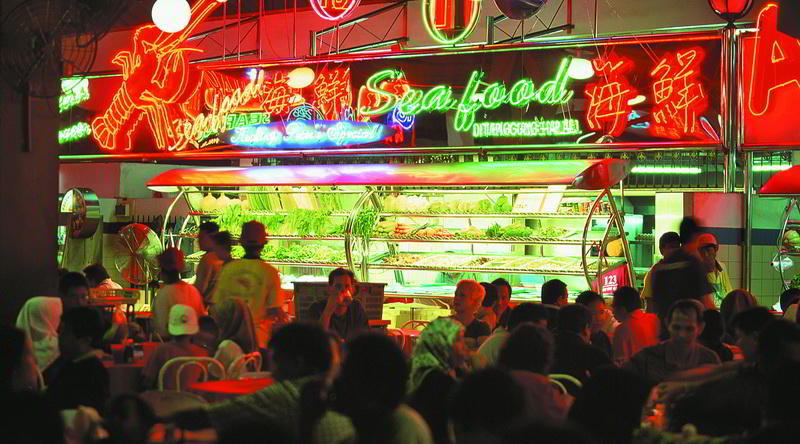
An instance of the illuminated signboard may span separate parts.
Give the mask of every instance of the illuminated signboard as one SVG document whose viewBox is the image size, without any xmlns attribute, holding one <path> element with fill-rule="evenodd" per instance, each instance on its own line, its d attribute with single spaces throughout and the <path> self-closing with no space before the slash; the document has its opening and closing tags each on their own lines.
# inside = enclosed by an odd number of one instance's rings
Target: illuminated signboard
<svg viewBox="0 0 800 444">
<path fill-rule="evenodd" d="M 759 12 L 757 23 L 758 31 L 753 35 L 743 38 L 742 44 L 744 65 L 742 94 L 744 103 L 743 115 L 744 139 L 745 149 L 748 145 L 763 149 L 786 149 L 787 145 L 800 146 L 800 115 L 797 111 L 797 105 L 800 101 L 800 40 L 778 31 L 777 27 L 779 12 L 779 6 L 771 2 Z"/>
<path fill-rule="evenodd" d="M 88 137 L 91 133 L 91 129 L 87 122 L 79 122 L 69 127 L 59 130 L 58 135 L 58 143 L 61 144 L 72 142 L 84 138 Z"/>
<path fill-rule="evenodd" d="M 66 111 L 89 99 L 89 78 L 74 77 L 76 78 L 66 78 L 61 80 L 61 85 L 62 95 L 58 97 L 59 113 Z"/>
<path fill-rule="evenodd" d="M 78 104 L 62 116 L 62 128 L 89 121 L 92 134 L 64 145 L 62 152 L 67 155 L 155 154 L 162 156 L 180 152 L 182 156 L 202 155 L 212 151 L 233 151 L 243 155 L 258 148 L 261 156 L 279 150 L 291 151 L 322 150 L 325 154 L 356 147 L 363 152 L 421 148 L 511 148 L 545 150 L 550 146 L 581 151 L 583 145 L 602 143 L 604 149 L 648 147 L 692 146 L 714 148 L 719 146 L 721 36 L 716 32 L 591 42 L 591 52 L 583 47 L 527 45 L 461 49 L 455 52 L 324 57 L 281 65 L 206 65 L 184 64 L 188 34 L 166 35 L 148 25 L 133 33 L 132 49 L 122 51 L 113 59 L 121 68 L 122 76 L 88 80 L 89 99 Z M 201 0 L 194 5 L 196 13 L 208 13 L 215 3 Z M 129 63 L 141 56 L 162 70 Z"/>
</svg>

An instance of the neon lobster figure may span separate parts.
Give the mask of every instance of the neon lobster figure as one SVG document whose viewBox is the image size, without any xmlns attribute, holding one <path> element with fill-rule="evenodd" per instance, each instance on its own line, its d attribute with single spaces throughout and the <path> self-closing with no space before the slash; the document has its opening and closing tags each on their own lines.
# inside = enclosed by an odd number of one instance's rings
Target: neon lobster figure
<svg viewBox="0 0 800 444">
<path fill-rule="evenodd" d="M 104 114 L 93 119 L 91 125 L 94 137 L 101 148 L 108 150 L 130 150 L 132 146 L 132 136 L 141 120 L 145 118 L 149 125 L 159 151 L 181 149 L 177 144 L 179 139 L 172 124 L 175 119 L 186 115 L 186 107 L 202 83 L 204 73 L 189 65 L 187 55 L 188 51 L 203 52 L 199 49 L 187 46 L 185 42 L 198 25 L 206 19 L 220 3 L 224 3 L 228 0 L 197 0 L 191 9 L 191 20 L 183 31 L 172 33 L 161 32 L 155 25 L 146 25 L 136 30 L 133 39 L 133 51 L 120 51 L 111 62 L 121 67 L 123 80 L 109 107 Z"/>
</svg>

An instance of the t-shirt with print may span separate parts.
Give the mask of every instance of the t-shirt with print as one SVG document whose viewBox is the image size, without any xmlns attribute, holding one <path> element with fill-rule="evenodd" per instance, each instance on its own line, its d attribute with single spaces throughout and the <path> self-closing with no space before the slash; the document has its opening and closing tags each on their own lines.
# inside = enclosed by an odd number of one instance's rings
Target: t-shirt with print
<svg viewBox="0 0 800 444">
<path fill-rule="evenodd" d="M 169 316 L 170 309 L 177 304 L 187 305 L 191 307 L 195 310 L 198 317 L 205 314 L 205 309 L 202 297 L 194 286 L 183 281 L 179 281 L 173 284 L 168 284 L 159 289 L 154 299 L 152 310 L 152 324 L 155 331 L 164 339 L 170 338 L 168 330 Z"/>
</svg>

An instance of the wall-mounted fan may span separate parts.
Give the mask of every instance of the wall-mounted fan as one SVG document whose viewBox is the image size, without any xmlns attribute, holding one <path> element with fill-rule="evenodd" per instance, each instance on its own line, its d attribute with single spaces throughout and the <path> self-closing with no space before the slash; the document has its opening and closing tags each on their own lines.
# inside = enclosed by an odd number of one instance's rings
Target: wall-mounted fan
<svg viewBox="0 0 800 444">
<path fill-rule="evenodd" d="M 158 276 L 159 268 L 157 256 L 162 252 L 161 242 L 155 232 L 147 226 L 142 224 L 130 224 L 121 228 L 119 232 L 119 238 L 114 247 L 114 261 L 117 269 L 125 280 L 135 285 L 145 285 Z"/>
</svg>

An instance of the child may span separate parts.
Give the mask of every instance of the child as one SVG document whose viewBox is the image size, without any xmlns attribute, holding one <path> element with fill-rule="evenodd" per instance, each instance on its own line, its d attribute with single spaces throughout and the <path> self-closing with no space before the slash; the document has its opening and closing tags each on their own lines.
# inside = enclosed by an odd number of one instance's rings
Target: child
<svg viewBox="0 0 800 444">
<path fill-rule="evenodd" d="M 192 338 L 199 330 L 197 312 L 189 305 L 177 304 L 172 306 L 169 312 L 168 331 L 171 337 L 170 341 L 161 345 L 155 349 L 146 365 L 143 375 L 144 380 L 143 384 L 145 389 L 157 388 L 159 372 L 162 366 L 170 360 L 177 357 L 208 357 L 206 350 L 192 343 Z M 196 365 L 186 366 L 181 375 L 180 387 L 185 388 L 191 383 L 197 380 L 200 372 Z M 179 365 L 174 365 L 166 372 L 164 380 L 164 389 L 175 390 L 176 384 L 177 372 Z"/>
<path fill-rule="evenodd" d="M 101 352 L 93 347 L 100 342 L 104 330 L 103 321 L 99 312 L 95 309 L 88 307 L 74 307 L 64 312 L 59 327 L 59 349 L 65 364 L 54 374 L 47 391 L 47 396 L 57 409 L 74 409 L 81 405 L 93 408 L 100 412 L 109 396 L 109 374 L 98 357 Z"/>
</svg>

